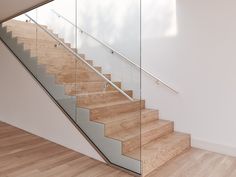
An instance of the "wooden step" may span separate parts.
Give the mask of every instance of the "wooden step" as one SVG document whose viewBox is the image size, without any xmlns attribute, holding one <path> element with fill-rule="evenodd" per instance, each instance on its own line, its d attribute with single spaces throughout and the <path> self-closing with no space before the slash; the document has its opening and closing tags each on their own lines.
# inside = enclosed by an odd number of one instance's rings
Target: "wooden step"
<svg viewBox="0 0 236 177">
<path fill-rule="evenodd" d="M 85 107 L 89 109 L 90 109 L 90 119 L 93 120 L 97 119 L 102 118 L 119 115 L 119 114 L 136 111 L 140 110 L 145 108 L 145 101 L 143 100 L 128 101 L 130 100 L 126 101 L 112 102 L 110 103 L 104 104 L 98 104 L 87 106 Z"/>
<path fill-rule="evenodd" d="M 41 44 L 37 42 L 35 43 L 24 43 L 23 46 L 24 44 L 24 49 L 26 50 L 30 50 L 35 51 L 35 50 L 39 51 L 42 50 L 48 52 L 66 52 L 70 53 L 69 52 L 65 47 L 60 45 L 61 46 L 56 46 L 59 44 L 56 42 L 51 42 L 46 45 L 47 44 Z"/>
<path fill-rule="evenodd" d="M 148 109 L 144 109 L 133 112 L 130 112 L 122 114 L 115 116 L 108 117 L 94 120 L 95 121 L 101 123 L 105 125 L 105 135 L 108 136 L 115 133 L 127 130 L 127 129 L 131 129 L 135 127 L 139 127 L 141 122 L 143 124 L 151 122 L 159 119 L 159 114 L 158 110 Z"/>
<path fill-rule="evenodd" d="M 40 50 L 34 49 L 36 50 L 29 50 L 32 57 L 39 57 L 52 58 L 50 57 L 57 58 L 55 57 L 60 58 L 65 58 L 63 57 L 67 58 L 69 57 L 73 58 L 76 58 L 76 56 L 75 56 L 67 50 L 66 49 L 60 50 L 52 50 L 50 51 L 46 49 L 43 51 L 44 50 Z"/>
<path fill-rule="evenodd" d="M 78 68 L 82 68 L 84 67 L 91 70 L 88 65 L 79 59 L 75 58 L 77 57 L 65 56 L 61 57 L 57 56 L 49 56 L 47 57 L 37 56 L 37 60 L 39 64 L 47 65 L 49 69 L 50 68 L 57 69 L 61 72 L 61 69 L 68 68 L 73 68 L 77 67 Z M 85 60 L 89 65 L 93 66 L 93 61 L 91 60 Z M 83 56 L 81 53 L 81 57 Z"/>
<path fill-rule="evenodd" d="M 31 27 L 35 28 L 36 24 L 28 22 L 16 20 L 10 20 L 8 21 L 3 23 L 3 26 L 19 27 L 26 27 L 33 28 Z M 41 25 L 42 27 L 47 28 L 47 26 L 43 25 Z"/>
<path fill-rule="evenodd" d="M 94 71 L 88 65 L 93 66 L 93 60 L 91 60 L 83 59 L 88 63 L 86 63 L 80 59 L 76 57 L 72 56 L 68 56 L 62 55 L 64 56 L 58 56 L 58 54 L 54 55 L 48 54 L 45 55 L 44 53 L 44 56 L 41 56 L 35 55 L 39 64 L 43 64 L 48 66 L 48 68 L 52 68 L 55 70 L 59 69 L 58 70 L 60 73 L 61 71 L 61 69 L 68 68 L 74 68 L 76 67 L 80 69 L 84 69 L 83 68 L 87 70 Z M 101 66 L 100 68 L 96 68 L 100 71 L 102 70 Z M 82 57 L 84 57 L 84 55 L 82 54 L 79 55 Z"/>
<path fill-rule="evenodd" d="M 41 33 L 34 31 L 36 32 L 29 33 L 25 33 L 23 30 L 22 32 L 13 30 L 12 31 L 10 30 L 7 31 L 12 32 L 12 36 L 15 37 L 22 37 L 32 39 L 40 39 L 52 41 L 56 41 L 55 39 L 45 32 L 43 33 L 42 31 Z M 63 40 L 63 39 L 60 38 L 60 40 L 64 41 Z"/>
<path fill-rule="evenodd" d="M 142 147 L 141 157 L 142 165 L 142 170 L 143 176 L 145 176 L 154 170 L 163 165 L 170 160 L 180 154 L 189 149 L 191 145 L 190 144 L 190 135 L 176 132 L 174 132 L 170 134 L 162 137 L 143 146 Z M 135 159 L 140 160 L 140 147 L 135 150 L 125 154 L 126 155 Z"/>
<path fill-rule="evenodd" d="M 54 65 L 47 65 L 47 72 L 53 74 L 62 74 L 60 73 L 67 74 L 76 74 L 74 73 L 80 74 L 81 72 L 81 74 L 86 72 L 90 72 L 94 73 L 94 71 L 93 70 L 89 68 L 84 65 L 83 66 L 79 65 L 76 66 L 75 63 L 74 65 L 68 66 L 69 65 L 62 67 L 63 66 L 58 67 Z M 102 72 L 102 68 L 97 66 L 94 66 L 94 67 L 97 71 L 101 73 Z"/>
<path fill-rule="evenodd" d="M 69 95 L 75 95 L 81 93 L 87 93 L 103 91 L 115 91 L 116 89 L 108 83 L 106 82 L 77 82 L 77 84 L 66 84 L 64 85 L 66 94 Z M 121 82 L 113 82 L 117 87 L 121 88 Z"/>
<path fill-rule="evenodd" d="M 109 137 L 118 140 L 122 142 L 122 150 L 123 154 L 125 154 L 137 148 L 140 148 L 140 145 L 144 145 L 160 137 L 168 134 L 172 132 L 173 132 L 173 122 L 169 121 L 161 120 L 154 120 L 154 121 L 147 123 L 143 124 L 139 124 L 139 125 L 133 128 L 128 129 L 117 132 L 108 136 Z"/>
<path fill-rule="evenodd" d="M 86 64 L 77 60 L 68 60 L 56 59 L 53 61 L 47 60 L 49 61 L 42 61 L 41 59 L 36 61 L 38 61 L 38 64 L 44 65 L 46 67 L 47 73 L 55 75 L 59 78 L 64 78 L 69 77 L 72 75 L 73 75 L 73 79 L 75 82 L 75 75 L 78 80 L 76 81 L 78 81 L 85 76 L 94 76 L 94 75 L 98 76 L 99 75 Z M 94 66 L 94 69 L 101 73 L 102 70 L 101 67 Z M 93 61 L 91 60 L 85 60 L 92 66 Z M 108 75 L 107 75 L 109 79 L 112 76 Z M 73 83 L 75 83 L 74 81 Z M 78 64 L 79 63 L 81 64 Z"/>
<path fill-rule="evenodd" d="M 56 77 L 57 83 L 62 84 L 70 84 L 80 82 L 95 82 L 104 81 L 105 79 L 100 76 L 99 75 L 95 73 L 91 73 L 85 72 L 85 73 L 75 76 L 75 74 L 74 74 L 58 75 L 60 76 L 56 75 Z M 107 79 L 111 80 L 111 75 L 109 74 L 103 74 Z"/>
<path fill-rule="evenodd" d="M 82 106 L 82 107 L 91 105 L 101 103 L 107 103 L 117 101 L 127 100 L 127 97 L 126 97 L 118 91 L 106 91 L 102 92 L 98 92 L 88 93 L 77 94 L 77 102 L 78 106 Z M 132 97 L 132 91 L 124 91 L 125 93 L 131 97 Z"/>
<path fill-rule="evenodd" d="M 68 71 L 63 70 L 59 71 L 61 70 L 54 70 L 54 72 L 50 72 L 53 70 L 48 70 L 50 68 L 47 68 L 47 69 L 49 73 L 54 74 L 55 74 L 59 77 L 76 77 L 76 79 L 80 79 L 82 77 L 86 77 L 84 76 L 88 77 L 91 76 L 93 77 L 94 75 L 98 75 L 97 73 L 92 70 L 92 71 L 90 70 L 75 68 L 72 70 L 66 70 Z"/>
<path fill-rule="evenodd" d="M 56 47 L 54 46 L 59 44 L 57 43 L 59 42 L 55 41 L 40 39 L 33 39 L 21 37 L 14 37 L 16 38 L 18 43 L 20 44 L 29 45 L 36 46 L 36 45 L 38 46 L 42 46 L 46 48 L 49 47 L 49 48 L 54 47 Z M 71 44 L 69 43 L 64 43 L 69 47 L 71 47 Z M 61 45 L 60 47 L 62 47 Z"/>
<path fill-rule="evenodd" d="M 37 26 L 20 26 L 20 25 L 16 27 L 11 26 L 7 25 L 6 28 L 7 28 L 7 32 L 14 31 L 14 32 L 22 34 L 24 32 L 30 34 L 36 34 L 34 35 L 38 34 L 37 35 L 41 33 L 42 34 L 47 34 L 44 30 Z M 49 29 L 45 28 L 44 29 L 53 34 L 53 31 Z"/>
<path fill-rule="evenodd" d="M 88 66 L 89 65 L 83 63 L 82 61 L 76 60 L 72 61 L 74 60 L 65 61 L 67 60 L 58 60 L 54 62 L 53 63 L 49 61 L 39 61 L 38 63 L 46 65 L 48 73 L 57 74 L 73 74 L 77 73 L 77 74 L 81 73 L 81 74 L 86 72 L 95 73 L 97 73 L 92 69 Z M 98 66 L 93 66 L 93 68 L 97 71 L 101 73 L 102 72 L 102 68 Z M 93 62 L 92 60 L 86 60 L 92 67 Z"/>
<path fill-rule="evenodd" d="M 27 26 L 15 25 L 17 26 L 5 25 L 7 32 L 12 32 L 13 37 L 22 37 L 35 40 L 39 40 L 44 39 L 42 40 L 56 41 L 53 37 L 44 30 L 39 27 L 33 26 Z M 53 31 L 46 28 L 45 28 L 48 32 L 52 34 L 56 37 L 58 37 L 60 40 L 65 41 L 61 38 L 59 38 L 57 34 L 53 34 Z M 25 24 L 27 24 L 26 22 Z"/>
<path fill-rule="evenodd" d="M 18 43 L 20 44 L 29 45 L 33 45 L 33 47 L 36 43 L 38 45 L 36 46 L 52 47 L 56 48 L 55 47 L 55 45 L 58 45 L 59 43 L 55 41 L 54 43 L 54 41 L 39 39 L 33 39 L 21 37 L 16 37 Z M 64 43 L 69 47 L 71 47 L 71 44 L 69 43 Z"/>
<path fill-rule="evenodd" d="M 57 53 L 70 55 L 74 56 L 74 55 L 70 50 L 74 51 L 76 54 L 76 49 L 74 48 L 69 47 L 69 49 L 64 46 L 58 42 L 57 41 L 53 42 L 54 41 L 49 41 L 48 44 L 38 43 L 38 41 L 34 41 L 36 42 L 28 43 L 23 43 L 24 49 L 25 50 L 31 50 L 31 53 L 34 54 L 37 52 L 37 54 L 45 53 L 45 52 L 49 54 L 53 54 Z M 84 58 L 84 57 L 85 56 L 81 57 Z"/>
</svg>

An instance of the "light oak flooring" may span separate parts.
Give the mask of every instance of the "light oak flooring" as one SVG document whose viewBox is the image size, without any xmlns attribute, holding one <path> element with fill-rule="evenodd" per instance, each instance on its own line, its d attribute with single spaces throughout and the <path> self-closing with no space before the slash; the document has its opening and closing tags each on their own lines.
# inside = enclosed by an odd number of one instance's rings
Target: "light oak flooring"
<svg viewBox="0 0 236 177">
<path fill-rule="evenodd" d="M 105 164 L 87 157 L 83 155 L 56 144 L 34 135 L 32 135 L 24 131 L 11 126 L 4 123 L 0 122 L 0 177 L 130 177 L 130 175 L 116 169 L 112 168 Z"/>
<path fill-rule="evenodd" d="M 41 138 L 1 122 L 0 123 L 0 177 L 131 177 L 131 176 L 123 172 L 108 166 L 102 163 L 87 157 L 83 155 Z M 192 148 L 192 149 L 169 162 L 169 163 L 148 175 L 147 177 L 236 177 L 236 158 L 222 155 L 202 150 Z"/>
<path fill-rule="evenodd" d="M 223 155 L 207 151 L 192 148 L 192 149 L 174 159 L 162 167 L 157 170 L 154 171 L 146 177 L 236 177 L 236 158 Z"/>
</svg>

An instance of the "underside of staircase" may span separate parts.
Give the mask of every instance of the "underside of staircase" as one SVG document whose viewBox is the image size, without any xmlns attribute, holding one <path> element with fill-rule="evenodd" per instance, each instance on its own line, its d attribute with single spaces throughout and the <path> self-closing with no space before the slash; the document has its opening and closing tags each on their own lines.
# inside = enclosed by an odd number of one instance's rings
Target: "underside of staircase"
<svg viewBox="0 0 236 177">
<path fill-rule="evenodd" d="M 77 108 L 88 110 L 90 124 L 102 125 L 103 129 L 103 136 L 109 140 L 115 140 L 121 143 L 121 154 L 128 158 L 141 161 L 142 175 L 145 176 L 154 170 L 163 165 L 170 160 L 190 148 L 190 135 L 174 131 L 174 122 L 160 119 L 158 110 L 145 108 L 145 100 L 137 100 L 131 101 L 109 84 L 101 77 L 83 62 L 75 57 L 72 53 L 59 46 L 55 45 L 55 41 L 43 31 L 37 30 L 37 42 L 36 39 L 36 25 L 32 23 L 11 20 L 1 25 L 7 34 L 11 34 L 11 38 L 16 39 L 18 45 L 23 45 L 25 51 L 30 52 L 31 57 L 36 58 L 37 66 L 42 66 L 46 68 L 46 73 L 55 77 L 55 84 L 62 86 L 66 95 L 76 97 Z M 80 54 L 84 59 L 98 71 L 102 73 L 102 67 L 93 65 L 93 60 L 86 60 L 86 54 Z M 133 98 L 133 90 L 124 90 L 125 93 Z M 122 83 L 118 81 L 112 81 L 117 87 L 122 88 Z M 112 80 L 112 74 L 103 74 L 110 80 Z M 82 123 L 78 122 L 79 127 Z"/>
</svg>

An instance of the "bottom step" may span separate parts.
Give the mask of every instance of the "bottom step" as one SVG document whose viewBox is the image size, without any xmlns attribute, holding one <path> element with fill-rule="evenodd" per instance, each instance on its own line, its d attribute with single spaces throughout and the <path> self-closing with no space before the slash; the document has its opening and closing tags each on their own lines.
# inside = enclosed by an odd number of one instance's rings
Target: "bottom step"
<svg viewBox="0 0 236 177">
<path fill-rule="evenodd" d="M 151 172 L 164 164 L 168 161 L 190 148 L 190 135 L 181 133 L 174 132 L 166 136 L 164 136 L 149 143 L 143 146 L 142 147 L 141 157 L 142 161 L 142 172 L 143 176 L 145 176 Z M 124 155 L 137 159 L 140 157 L 140 149 L 135 150 Z"/>
</svg>

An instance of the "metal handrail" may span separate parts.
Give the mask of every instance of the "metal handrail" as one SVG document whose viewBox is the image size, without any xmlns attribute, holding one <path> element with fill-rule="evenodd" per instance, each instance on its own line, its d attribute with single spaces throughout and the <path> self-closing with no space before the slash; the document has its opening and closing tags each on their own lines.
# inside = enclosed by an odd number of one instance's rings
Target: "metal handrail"
<svg viewBox="0 0 236 177">
<path fill-rule="evenodd" d="M 122 94 L 128 98 L 129 100 L 134 101 L 134 99 L 132 98 L 121 89 L 112 82 L 101 73 L 97 70 L 84 59 L 75 52 L 62 41 L 58 38 L 52 33 L 46 29 L 44 28 L 40 25 L 33 19 L 27 14 L 24 15 L 28 18 L 44 31 L 57 41 L 58 43 L 64 47 L 71 53 L 76 57 L 82 61 L 84 63 L 91 69 L 95 72 L 101 77 L 105 80 L 117 90 Z"/>
<path fill-rule="evenodd" d="M 165 86 L 172 91 L 177 94 L 179 93 L 179 92 L 167 84 L 167 83 L 153 75 L 153 74 L 141 67 L 132 61 L 127 57 L 125 56 L 121 53 L 116 50 L 102 41 L 96 38 L 92 35 L 84 30 L 80 27 L 74 24 L 69 20 L 63 16 L 59 14 L 59 13 L 52 9 L 51 10 L 52 12 L 56 14 L 60 19 L 60 17 L 62 18 L 69 23 L 75 27 L 80 30 L 81 33 L 85 34 L 99 43 L 107 48 L 111 50 L 112 54 L 115 53 L 125 60 L 139 69 L 140 69 L 145 73 L 155 80 L 157 84 L 161 84 L 160 83 Z"/>
</svg>

